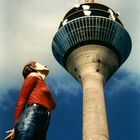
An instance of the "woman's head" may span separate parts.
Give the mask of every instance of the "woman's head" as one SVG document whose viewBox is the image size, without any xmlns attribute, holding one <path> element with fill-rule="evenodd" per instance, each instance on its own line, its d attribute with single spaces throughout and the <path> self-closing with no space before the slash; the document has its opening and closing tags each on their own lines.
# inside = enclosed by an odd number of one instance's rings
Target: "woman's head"
<svg viewBox="0 0 140 140">
<path fill-rule="evenodd" d="M 36 67 L 35 63 L 36 65 L 36 61 L 31 61 L 29 62 L 25 65 L 23 69 L 22 74 L 24 78 L 24 79 L 32 72 L 36 72 L 35 67 Z"/>
<path fill-rule="evenodd" d="M 22 72 L 24 79 L 32 72 L 40 72 L 44 74 L 45 75 L 47 75 L 49 71 L 46 65 L 43 65 L 35 61 L 31 61 L 27 63 L 24 67 Z"/>
</svg>

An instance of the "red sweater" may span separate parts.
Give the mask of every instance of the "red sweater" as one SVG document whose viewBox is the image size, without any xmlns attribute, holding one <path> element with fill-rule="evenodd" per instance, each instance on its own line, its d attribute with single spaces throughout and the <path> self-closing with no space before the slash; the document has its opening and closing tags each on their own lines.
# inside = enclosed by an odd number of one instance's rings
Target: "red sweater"
<svg viewBox="0 0 140 140">
<path fill-rule="evenodd" d="M 35 103 L 43 106 L 49 111 L 52 111 L 55 107 L 56 105 L 54 99 L 53 99 L 49 90 L 45 83 L 45 81 L 34 76 L 30 76 L 26 78 L 23 83 L 18 100 L 16 107 L 16 109 L 14 119 L 14 125 L 15 125 L 20 116 L 24 109 L 26 104 L 28 103 L 29 104 Z"/>
</svg>

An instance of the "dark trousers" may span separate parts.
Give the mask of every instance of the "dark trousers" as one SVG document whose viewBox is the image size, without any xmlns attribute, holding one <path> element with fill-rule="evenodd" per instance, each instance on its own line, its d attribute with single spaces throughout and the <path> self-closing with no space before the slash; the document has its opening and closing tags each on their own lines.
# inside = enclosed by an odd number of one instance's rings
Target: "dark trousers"
<svg viewBox="0 0 140 140">
<path fill-rule="evenodd" d="M 49 116 L 47 110 L 42 108 L 43 107 L 37 106 L 27 105 L 26 109 L 25 110 L 22 114 L 20 118 L 15 127 L 15 136 L 14 140 L 46 140 L 46 133 L 49 125 L 50 119 L 50 113 Z"/>
</svg>

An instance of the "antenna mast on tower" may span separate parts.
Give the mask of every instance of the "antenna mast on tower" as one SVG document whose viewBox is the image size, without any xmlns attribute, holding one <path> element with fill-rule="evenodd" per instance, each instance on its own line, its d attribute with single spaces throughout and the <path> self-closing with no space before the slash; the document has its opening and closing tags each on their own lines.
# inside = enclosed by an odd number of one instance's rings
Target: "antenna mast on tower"
<svg viewBox="0 0 140 140">
<path fill-rule="evenodd" d="M 85 0 L 85 3 L 94 3 L 94 0 Z"/>
</svg>

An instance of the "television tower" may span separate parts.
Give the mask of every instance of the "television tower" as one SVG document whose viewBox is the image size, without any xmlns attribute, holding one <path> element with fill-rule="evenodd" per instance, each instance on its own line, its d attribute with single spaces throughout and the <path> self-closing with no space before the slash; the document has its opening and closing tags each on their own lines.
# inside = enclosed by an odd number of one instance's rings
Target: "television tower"
<svg viewBox="0 0 140 140">
<path fill-rule="evenodd" d="M 52 49 L 54 56 L 59 63 L 71 74 L 81 83 L 83 90 L 83 140 L 109 140 L 109 135 L 107 121 L 105 105 L 104 94 L 104 86 L 106 82 L 123 63 L 128 57 L 130 53 L 131 49 L 131 39 L 128 33 L 121 22 L 118 17 L 119 13 L 114 12 L 112 9 L 104 5 L 98 3 L 94 3 L 94 0 L 85 0 L 84 4 L 78 4 L 68 12 L 65 16 L 63 20 L 60 24 L 59 28 L 55 35 L 53 39 L 52 45 Z"/>
</svg>

